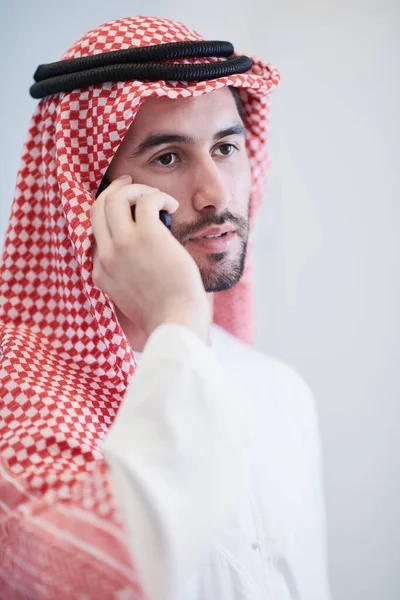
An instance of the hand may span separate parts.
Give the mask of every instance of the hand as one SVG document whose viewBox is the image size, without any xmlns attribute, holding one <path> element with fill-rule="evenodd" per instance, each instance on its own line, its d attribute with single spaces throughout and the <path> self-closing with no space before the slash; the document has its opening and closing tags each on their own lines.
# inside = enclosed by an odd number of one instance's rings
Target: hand
<svg viewBox="0 0 400 600">
<path fill-rule="evenodd" d="M 124 176 L 115 180 L 98 197 L 91 210 L 91 216 L 95 240 L 93 255 L 93 283 L 108 295 L 124 315 L 149 335 L 160 324 L 170 322 L 186 325 L 206 341 L 211 320 L 210 309 L 199 270 L 194 260 L 159 219 L 159 211 L 165 209 L 171 214 L 177 210 L 179 204 L 174 198 L 149 186 L 133 183 L 130 176 Z M 135 204 L 135 222 L 132 218 L 130 207 Z"/>
</svg>

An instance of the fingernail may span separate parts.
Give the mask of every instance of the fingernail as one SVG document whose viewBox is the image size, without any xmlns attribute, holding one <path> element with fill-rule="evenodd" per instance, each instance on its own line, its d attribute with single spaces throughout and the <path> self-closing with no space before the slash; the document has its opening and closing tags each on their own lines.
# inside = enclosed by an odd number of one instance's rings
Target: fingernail
<svg viewBox="0 0 400 600">
<path fill-rule="evenodd" d="M 131 179 L 131 176 L 126 174 L 120 176 L 116 179 L 120 180 L 124 180 Z"/>
</svg>

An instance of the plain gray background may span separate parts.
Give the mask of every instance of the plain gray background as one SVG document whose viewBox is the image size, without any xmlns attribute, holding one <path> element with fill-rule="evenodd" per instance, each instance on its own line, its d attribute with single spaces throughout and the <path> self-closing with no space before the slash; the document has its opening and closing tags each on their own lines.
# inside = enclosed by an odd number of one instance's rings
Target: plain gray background
<svg viewBox="0 0 400 600">
<path fill-rule="evenodd" d="M 225 1 L 204 0 L 197 4 L 150 0 L 76 1 L 59 3 L 48 0 L 31 1 L 1 3 L 1 181 L 0 239 L 4 238 L 22 147 L 35 102 L 27 94 L 37 64 L 58 60 L 62 53 L 88 30 L 105 21 L 134 14 L 150 14 L 180 20 L 210 39 L 231 40 L 240 52 L 262 56 L 280 68 L 283 78 L 273 97 L 270 130 L 270 152 L 272 160 L 268 193 L 255 233 L 256 301 L 256 347 L 287 361 L 301 373 L 314 392 L 319 415 L 325 469 L 330 573 L 335 600 L 398 600 L 400 596 L 400 476 L 399 433 L 400 412 L 399 289 L 399 209 L 400 2 L 371 1 L 367 2 L 271 0 Z"/>
</svg>

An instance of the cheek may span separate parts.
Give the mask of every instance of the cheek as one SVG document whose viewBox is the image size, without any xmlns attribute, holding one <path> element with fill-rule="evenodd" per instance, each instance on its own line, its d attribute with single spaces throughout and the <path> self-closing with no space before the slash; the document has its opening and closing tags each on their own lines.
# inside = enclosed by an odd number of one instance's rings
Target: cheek
<svg viewBox="0 0 400 600">
<path fill-rule="evenodd" d="M 246 160 L 235 166 L 235 168 L 231 170 L 227 179 L 227 182 L 231 191 L 232 196 L 234 203 L 239 209 L 242 214 L 245 214 L 248 206 L 251 189 L 251 184 L 252 180 L 249 162 Z"/>
<path fill-rule="evenodd" d="M 187 219 L 188 221 L 193 215 L 193 208 L 191 202 L 193 191 L 193 179 L 190 172 L 184 172 L 178 169 L 178 170 L 167 173 L 155 173 L 142 175 L 142 179 L 146 178 L 149 183 L 146 185 L 151 185 L 174 198 L 179 202 L 179 208 L 177 209 L 175 218 L 183 220 Z"/>
<path fill-rule="evenodd" d="M 243 164 L 241 169 L 243 185 L 250 192 L 252 181 L 252 176 L 250 162 L 246 152 L 246 157 Z"/>
<path fill-rule="evenodd" d="M 190 190 L 190 177 L 188 177 L 179 170 L 162 173 L 154 169 L 141 169 L 137 168 L 131 170 L 134 182 L 147 185 L 158 188 L 161 191 L 173 197 L 181 203 L 187 198 Z"/>
</svg>

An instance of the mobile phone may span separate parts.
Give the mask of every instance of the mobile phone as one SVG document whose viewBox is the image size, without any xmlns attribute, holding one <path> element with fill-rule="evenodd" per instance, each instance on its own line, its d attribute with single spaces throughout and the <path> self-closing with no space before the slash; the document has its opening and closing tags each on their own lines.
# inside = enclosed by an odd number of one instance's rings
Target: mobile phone
<svg viewBox="0 0 400 600">
<path fill-rule="evenodd" d="M 161 210 L 159 214 L 160 214 L 160 219 L 165 225 L 171 231 L 171 217 L 169 213 L 165 210 Z M 111 182 L 104 176 L 101 182 L 96 194 L 96 198 L 109 186 Z M 131 212 L 133 220 L 135 221 L 135 204 L 131 208 Z"/>
</svg>

